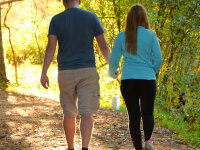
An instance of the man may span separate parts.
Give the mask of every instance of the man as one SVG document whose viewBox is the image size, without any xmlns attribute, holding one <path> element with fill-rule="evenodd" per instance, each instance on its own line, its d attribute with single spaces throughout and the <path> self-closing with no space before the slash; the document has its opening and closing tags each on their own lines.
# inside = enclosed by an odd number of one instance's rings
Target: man
<svg viewBox="0 0 200 150">
<path fill-rule="evenodd" d="M 68 145 L 68 150 L 74 150 L 75 120 L 78 113 L 81 115 L 81 120 L 80 127 L 82 139 L 82 149 L 87 150 L 89 145 L 92 132 L 93 125 L 93 121 L 92 114 L 98 110 L 99 106 L 99 82 L 98 84 L 99 76 L 95 64 L 95 58 L 93 46 L 93 40 L 95 36 L 97 41 L 106 62 L 108 63 L 109 58 L 110 54 L 108 46 L 104 36 L 104 31 L 98 18 L 95 13 L 84 10 L 79 8 L 80 0 L 63 0 L 63 5 L 65 6 L 66 10 L 63 12 L 54 16 L 50 23 L 49 29 L 48 40 L 42 73 L 41 78 L 41 83 L 44 88 L 48 89 L 49 84 L 49 80 L 47 76 L 47 71 L 53 58 L 55 52 L 57 40 L 58 40 L 59 47 L 57 59 L 58 61 L 58 80 L 60 92 L 60 100 L 64 115 L 64 119 L 63 124 Z"/>
</svg>

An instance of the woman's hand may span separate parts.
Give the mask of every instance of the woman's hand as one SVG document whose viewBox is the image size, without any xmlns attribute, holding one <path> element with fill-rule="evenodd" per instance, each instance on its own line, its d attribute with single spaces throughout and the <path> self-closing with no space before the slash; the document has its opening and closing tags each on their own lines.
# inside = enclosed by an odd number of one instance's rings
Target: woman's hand
<svg viewBox="0 0 200 150">
<path fill-rule="evenodd" d="M 115 72 L 115 76 L 114 79 L 117 79 L 119 75 L 119 71 L 118 70 Z"/>
</svg>

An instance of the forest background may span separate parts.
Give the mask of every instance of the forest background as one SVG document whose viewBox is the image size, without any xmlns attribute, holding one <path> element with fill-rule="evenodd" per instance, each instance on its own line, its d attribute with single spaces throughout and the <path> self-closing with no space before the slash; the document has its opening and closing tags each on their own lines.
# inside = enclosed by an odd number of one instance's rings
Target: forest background
<svg viewBox="0 0 200 150">
<path fill-rule="evenodd" d="M 100 19 L 105 30 L 105 35 L 110 48 L 112 49 L 114 40 L 117 34 L 125 29 L 125 24 L 127 12 L 131 5 L 138 3 L 142 4 L 147 10 L 151 28 L 159 37 L 164 61 L 160 72 L 157 78 L 157 85 L 158 85 L 156 102 L 155 115 L 156 125 L 160 125 L 174 130 L 179 138 L 183 138 L 186 142 L 200 148 L 200 87 L 200 67 L 199 63 L 200 57 L 200 46 L 199 42 L 200 36 L 200 0 L 108 0 L 82 0 L 81 8 L 95 12 Z M 58 100 L 59 92 L 57 82 L 57 64 L 55 55 L 52 65 L 49 70 L 48 74 L 50 78 L 50 86 L 49 90 L 44 90 L 40 84 L 40 76 L 46 47 L 49 22 L 54 15 L 64 10 L 62 1 L 54 0 L 25 0 L 3 5 L 1 5 L 1 25 L 2 39 L 3 43 L 0 43 L 0 70 L 1 74 L 0 79 L 0 88 L 15 92 Z M 95 40 L 94 42 L 97 68 L 100 75 L 101 95 L 101 107 L 110 107 L 113 95 L 118 94 L 121 99 L 121 111 L 126 111 L 124 103 L 119 91 L 120 77 L 116 80 L 109 78 L 107 74 L 108 70 L 108 66 L 102 56 Z M 4 63 L 5 67 L 6 77 L 4 71 Z M 0 3 L 6 1 L 2 0 Z"/>
</svg>

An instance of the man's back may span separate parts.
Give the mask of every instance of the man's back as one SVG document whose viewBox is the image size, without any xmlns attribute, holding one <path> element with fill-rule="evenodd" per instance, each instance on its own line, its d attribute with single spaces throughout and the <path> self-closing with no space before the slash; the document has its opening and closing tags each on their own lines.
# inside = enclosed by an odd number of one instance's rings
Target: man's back
<svg viewBox="0 0 200 150">
<path fill-rule="evenodd" d="M 56 35 L 58 39 L 59 46 L 58 57 L 58 66 L 59 70 L 77 69 L 80 68 L 95 67 L 95 59 L 93 45 L 93 41 L 94 37 L 99 35 L 103 33 L 104 31 L 98 18 L 93 12 L 88 11 L 78 8 L 69 8 L 63 12 L 53 17 L 49 28 L 49 35 Z"/>
<path fill-rule="evenodd" d="M 81 0 L 63 0 L 63 5 L 67 10 L 53 17 L 51 21 L 49 31 L 48 38 L 48 42 L 45 54 L 44 63 L 41 76 L 41 83 L 44 88 L 48 89 L 49 85 L 49 79 L 47 75 L 47 72 L 50 65 L 54 56 L 57 43 L 57 41 L 59 42 L 58 61 L 58 65 L 59 69 L 58 74 L 58 80 L 60 92 L 60 101 L 63 111 L 64 116 L 63 125 L 69 150 L 74 150 L 75 122 L 78 112 L 81 116 L 81 120 L 80 129 L 82 137 L 82 150 L 88 150 L 90 139 L 92 134 L 93 122 L 93 114 L 96 113 L 99 107 L 99 75 L 95 67 L 95 59 L 93 45 L 93 40 L 95 36 L 102 54 L 108 64 L 110 54 L 108 46 L 103 33 L 104 31 L 98 18 L 94 13 L 84 10 L 80 9 L 79 7 Z"/>
</svg>

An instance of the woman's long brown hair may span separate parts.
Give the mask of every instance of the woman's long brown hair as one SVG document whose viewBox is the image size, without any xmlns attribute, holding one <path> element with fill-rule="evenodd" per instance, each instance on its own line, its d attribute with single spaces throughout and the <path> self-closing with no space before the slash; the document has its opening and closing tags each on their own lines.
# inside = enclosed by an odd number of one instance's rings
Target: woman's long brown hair
<svg viewBox="0 0 200 150">
<path fill-rule="evenodd" d="M 134 55 L 138 54 L 137 53 L 137 32 L 138 26 L 142 26 L 148 29 L 150 28 L 149 25 L 148 19 L 147 17 L 145 8 L 141 5 L 139 4 L 135 4 L 137 5 L 133 5 L 130 9 L 127 16 L 126 27 L 125 34 L 126 32 L 126 50 Z"/>
</svg>

